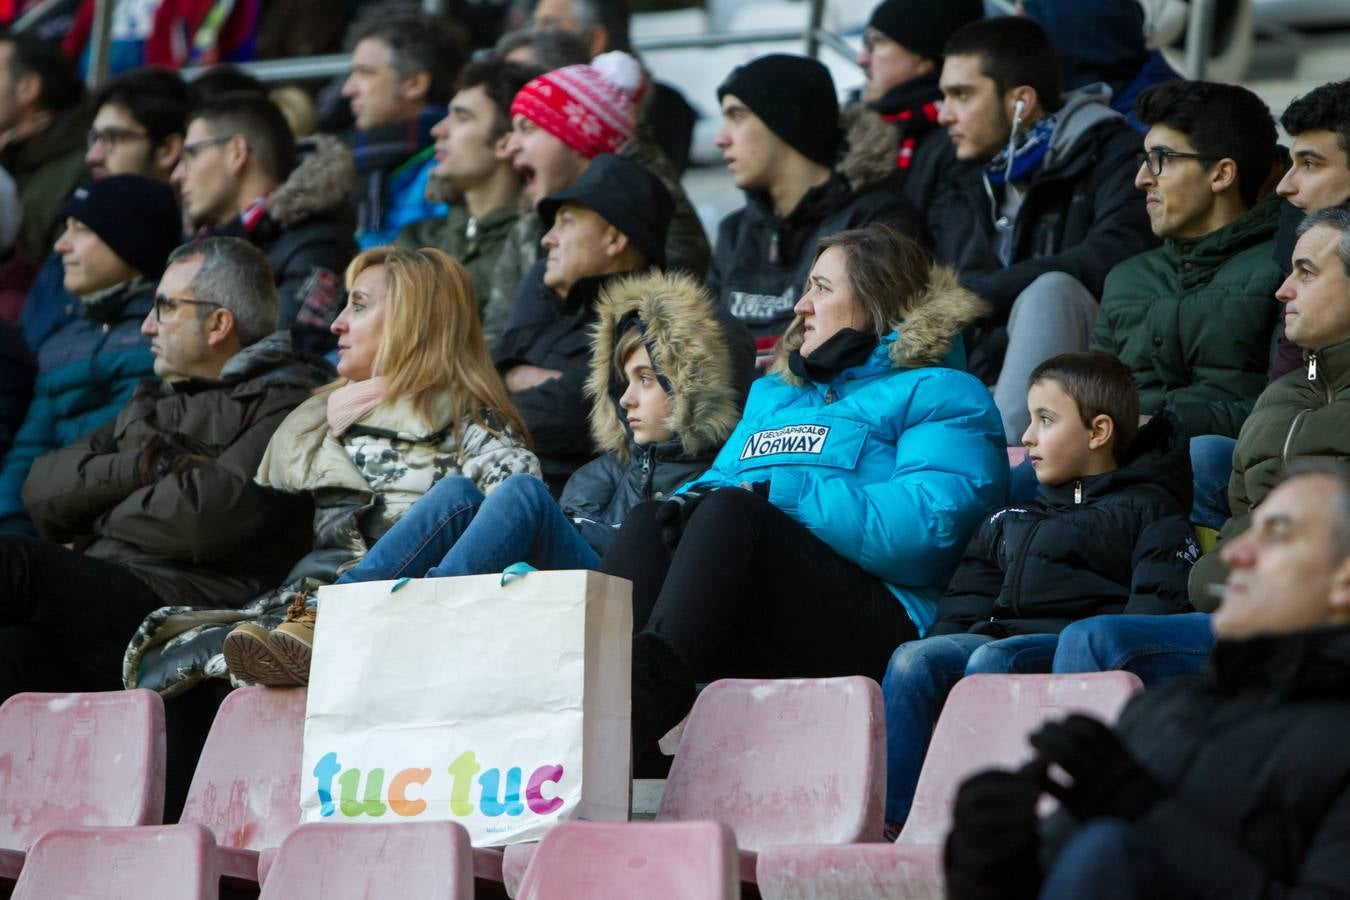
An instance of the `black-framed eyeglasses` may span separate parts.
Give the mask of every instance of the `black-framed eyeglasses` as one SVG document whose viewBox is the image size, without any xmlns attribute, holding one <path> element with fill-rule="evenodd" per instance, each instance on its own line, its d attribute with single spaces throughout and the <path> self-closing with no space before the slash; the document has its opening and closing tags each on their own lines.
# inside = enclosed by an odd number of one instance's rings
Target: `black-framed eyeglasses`
<svg viewBox="0 0 1350 900">
<path fill-rule="evenodd" d="M 191 164 L 201 151 L 214 146 L 218 146 L 228 142 L 232 139 L 233 135 L 201 140 L 191 144 L 184 144 L 181 149 L 181 157 L 184 162 Z"/>
<path fill-rule="evenodd" d="M 107 150 L 111 150 L 120 144 L 134 139 L 149 138 L 149 133 L 144 131 L 111 126 L 101 129 L 91 129 L 88 133 L 86 138 L 87 148 L 92 148 L 96 145 L 101 145 Z"/>
<path fill-rule="evenodd" d="M 157 323 L 162 321 L 167 316 L 172 316 L 180 304 L 187 304 L 199 306 L 208 306 L 218 308 L 223 308 L 222 304 L 210 301 L 204 301 L 188 298 L 173 298 L 165 296 L 156 296 L 154 300 L 154 310 Z"/>
<path fill-rule="evenodd" d="M 1202 161 L 1214 161 L 1221 158 L 1216 156 L 1175 151 L 1163 148 L 1155 148 L 1141 151 L 1136 154 L 1137 166 L 1147 163 L 1149 172 L 1154 176 L 1161 176 L 1165 160 L 1192 159 Z"/>
<path fill-rule="evenodd" d="M 869 26 L 864 30 L 861 41 L 864 51 L 870 54 L 874 52 L 879 43 L 893 40 L 890 37 L 878 30 Z"/>
</svg>

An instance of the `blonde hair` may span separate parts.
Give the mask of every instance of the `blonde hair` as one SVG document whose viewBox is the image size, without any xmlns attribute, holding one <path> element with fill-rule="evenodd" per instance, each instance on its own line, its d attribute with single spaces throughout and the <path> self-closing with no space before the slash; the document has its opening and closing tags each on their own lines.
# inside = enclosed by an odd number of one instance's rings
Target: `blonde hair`
<svg viewBox="0 0 1350 900">
<path fill-rule="evenodd" d="M 917 242 L 884 223 L 874 223 L 864 227 L 838 232 L 819 241 L 813 263 L 829 248 L 837 248 L 844 254 L 847 279 L 854 298 L 865 313 L 866 326 L 880 337 L 896 329 L 909 314 L 915 302 L 929 286 L 931 259 L 927 251 Z M 804 316 L 796 315 L 777 344 L 774 367 L 785 366 L 791 352 L 800 348 L 804 340 Z"/>
<path fill-rule="evenodd" d="M 461 264 L 436 248 L 412 250 L 383 245 L 358 254 L 349 265 L 345 277 L 348 291 L 363 270 L 384 265 L 389 280 L 383 329 L 372 367 L 373 374 L 388 378 L 388 397 L 409 399 L 422 415 L 430 416 L 436 393 L 443 393 L 449 400 L 457 434 L 465 421 L 472 421 L 497 435 L 506 427 L 528 444 L 528 432 L 490 358 L 481 327 L 476 294 L 468 272 Z"/>
<path fill-rule="evenodd" d="M 621 379 L 626 377 L 625 368 L 629 358 L 633 355 L 640 346 L 644 346 L 642 332 L 637 322 L 633 322 L 625 331 L 616 343 L 613 362 L 616 373 Z"/>
</svg>

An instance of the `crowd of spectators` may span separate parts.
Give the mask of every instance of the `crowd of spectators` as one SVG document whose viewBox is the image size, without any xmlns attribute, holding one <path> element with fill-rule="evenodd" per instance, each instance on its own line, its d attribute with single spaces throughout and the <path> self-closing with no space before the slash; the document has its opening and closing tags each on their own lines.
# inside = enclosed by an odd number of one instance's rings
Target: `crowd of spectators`
<svg viewBox="0 0 1350 900">
<path fill-rule="evenodd" d="M 951 897 L 1165 896 L 1218 897 L 1349 892 L 1350 796 L 1342 753 L 1350 640 L 1350 79 L 1315 87 L 1276 117 L 1247 87 L 1181 79 L 1145 41 L 1137 0 L 1022 0 L 1020 15 L 985 19 L 979 0 L 881 0 L 862 35 L 862 89 L 844 100 L 825 65 L 799 54 L 760 55 L 724 75 L 716 143 L 740 202 L 708 239 L 683 188 L 694 114 L 677 89 L 654 80 L 632 48 L 624 0 L 542 0 L 433 14 L 395 0 L 326 20 L 323 6 L 299 1 L 276 5 L 314 28 L 299 52 L 344 48 L 351 71 L 329 85 L 270 88 L 224 64 L 185 82 L 176 68 L 248 57 L 277 21 L 256 2 L 235 4 L 223 22 L 173 2 L 114 40 L 114 77 L 91 97 L 82 89 L 91 2 L 80 3 L 63 44 L 30 33 L 0 32 L 0 699 L 22 691 L 153 689 L 170 699 L 170 806 L 201 746 L 193 730 L 233 684 L 306 685 L 324 584 L 493 573 L 515 562 L 620 575 L 633 587 L 632 731 L 638 771 L 661 766 L 656 743 L 688 714 L 698 685 L 721 677 L 871 676 L 884 686 L 888 756 L 887 835 L 903 827 L 937 714 L 965 675 L 1130 670 L 1149 687 L 1113 728 L 1081 715 L 1043 727 L 1022 770 L 979 774 L 960 789 L 945 861 Z M 1062 807 L 1042 822 L 1036 810 L 1047 793 Z"/>
</svg>

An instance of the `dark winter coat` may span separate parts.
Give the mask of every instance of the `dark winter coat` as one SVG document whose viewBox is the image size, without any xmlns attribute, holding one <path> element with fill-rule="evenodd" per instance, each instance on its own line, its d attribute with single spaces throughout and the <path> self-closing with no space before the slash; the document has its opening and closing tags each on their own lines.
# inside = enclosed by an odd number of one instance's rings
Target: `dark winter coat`
<svg viewBox="0 0 1350 900">
<path fill-rule="evenodd" d="M 0 467 L 0 531 L 31 531 L 31 525 L 20 494 L 33 461 L 44 454 L 70 444 L 116 418 L 142 379 L 154 377 L 154 358 L 149 349 L 149 338 L 141 334 L 141 325 L 152 307 L 155 285 L 139 278 L 82 303 L 83 315 L 49 337 L 37 351 L 38 374 L 33 401 L 15 441 Z"/>
<path fill-rule="evenodd" d="M 727 215 L 719 225 L 708 288 L 715 298 L 759 338 L 778 337 L 790 321 L 814 259 L 819 238 L 847 229 L 882 221 L 915 238 L 927 242 L 920 214 L 897 193 L 895 166 L 895 130 L 872 127 L 850 132 L 852 142 L 845 158 L 827 181 L 809 190 L 786 216 L 777 216 L 767 192 L 746 192 L 746 206 Z"/>
<path fill-rule="evenodd" d="M 651 273 L 612 283 L 601 295 L 586 393 L 591 398 L 590 429 L 595 447 L 603 453 L 570 476 L 559 503 L 585 539 L 601 556 L 628 512 L 640 502 L 661 498 L 706 471 L 739 419 L 745 396 L 735 369 L 748 363 L 747 357 L 734 355 L 707 294 L 697 281 L 686 275 L 662 275 Z M 673 402 L 668 424 L 675 435 L 663 443 L 645 446 L 636 444 L 619 400 L 628 383 L 616 370 L 615 348 L 626 329 L 619 326 L 634 312 L 641 319 L 646 347 L 653 363 L 668 383 Z"/>
<path fill-rule="evenodd" d="M 350 152 L 336 137 L 320 136 L 313 139 L 313 149 L 267 199 L 265 214 L 253 229 L 245 230 L 237 219 L 212 233 L 245 237 L 266 254 L 279 294 L 279 326 L 290 330 L 297 350 L 319 354 L 334 347 L 336 339 L 328 330 L 344 302 L 343 279 L 347 265 L 358 250 L 353 236 L 354 216 L 346 197 L 356 177 Z"/>
<path fill-rule="evenodd" d="M 942 97 L 936 73 L 897 85 L 879 99 L 850 114 L 849 135 L 850 146 L 871 142 L 867 132 L 874 128 L 891 131 L 894 146 L 897 183 L 904 197 L 921 214 L 931 209 L 933 202 L 948 186 L 948 182 L 963 171 L 945 129 L 935 121 Z"/>
<path fill-rule="evenodd" d="M 1126 464 L 1113 471 L 1055 486 L 1041 485 L 1039 496 L 1026 505 L 1005 508 L 987 517 L 972 539 L 941 602 L 931 634 L 978 633 L 1000 638 L 1013 635 L 1057 633 L 1074 620 L 1107 613 L 1161 614 L 1192 611 L 1187 599 L 1187 575 L 1199 554 L 1188 519 L 1193 494 L 1188 440 L 1177 435 L 1170 416 L 1159 416 L 1139 431 Z"/>
<path fill-rule="evenodd" d="M 1220 544 L 1247 529 L 1251 512 L 1274 487 L 1284 466 L 1296 460 L 1332 459 L 1343 462 L 1350 461 L 1350 340 L 1318 351 L 1306 351 L 1304 368 L 1281 377 L 1261 394 L 1239 434 L 1233 457 L 1233 472 L 1229 482 L 1228 498 L 1231 517 L 1220 532 Z M 1217 604 L 1209 586 L 1222 583 L 1228 575 L 1216 549 L 1204 557 L 1191 575 L 1191 602 L 1198 610 L 1211 611 Z"/>
<path fill-rule="evenodd" d="M 6 321 L 0 320 L 0 459 L 7 453 L 22 422 L 31 399 L 36 366 L 18 331 Z"/>
<path fill-rule="evenodd" d="M 1133 182 L 1137 167 L 1135 155 L 1142 147 L 1141 136 L 1105 105 L 1105 97 L 1084 91 L 1068 101 L 1059 113 L 1060 120 L 1041 168 L 1026 185 L 1019 211 L 1011 225 L 1008 265 L 999 258 L 1000 220 L 1004 190 L 987 182 L 983 166 L 969 166 L 928 212 L 937 258 L 957 269 L 964 283 L 995 307 L 991 318 L 971 334 L 970 370 L 990 383 L 997 378 L 1006 344 L 1006 321 L 1016 298 L 1038 277 L 1049 272 L 1067 273 L 1100 298 L 1107 274 L 1120 262 L 1156 245 L 1142 198 Z"/>
<path fill-rule="evenodd" d="M 87 133 L 91 125 L 93 112 L 88 103 L 81 102 L 70 109 L 55 113 L 48 124 L 30 137 L 5 145 L 0 151 L 0 164 L 15 180 L 23 216 L 13 254 L 35 268 L 41 264 L 51 250 L 63 227 L 57 216 L 69 193 L 89 175 L 84 163 Z"/>
<path fill-rule="evenodd" d="M 492 210 L 474 220 L 465 203 L 456 203 L 446 216 L 423 220 L 407 225 L 399 233 L 393 244 L 410 249 L 435 247 L 458 261 L 466 268 L 474 285 L 480 314 L 484 310 L 490 295 L 492 271 L 519 215 L 518 209 L 513 205 Z"/>
<path fill-rule="evenodd" d="M 1174 412 L 1188 436 L 1214 434 L 1235 437 L 1264 387 L 1279 304 L 1273 297 L 1284 276 L 1271 255 L 1281 199 L 1273 193 L 1241 218 L 1197 240 L 1166 239 L 1163 246 L 1124 261 L 1108 275 L 1092 341 L 1093 348 L 1114 354 L 1129 366 L 1140 393 L 1141 412 L 1152 415 L 1164 409 Z"/>
<path fill-rule="evenodd" d="M 1339 627 L 1216 645 L 1207 674 L 1151 687 L 1127 704 L 1115 729 L 1127 747 L 1169 794 L 1136 823 L 1175 876 L 1177 896 L 1231 900 L 1266 898 L 1326 898 L 1350 896 L 1350 753 L 1350 629 Z"/>
<path fill-rule="evenodd" d="M 309 545 L 309 507 L 257 487 L 253 479 L 270 437 L 289 412 L 331 376 L 331 369 L 296 357 L 285 332 L 278 332 L 239 352 L 227 362 L 218 380 L 192 379 L 170 385 L 144 381 L 115 420 L 72 445 L 35 460 L 22 497 L 41 536 L 59 543 L 73 542 L 91 556 L 126 566 L 167 602 L 224 608 L 240 605 L 281 580 Z M 191 456 L 181 474 L 171 473 L 142 486 L 137 473 L 140 453 L 156 435 Z"/>
</svg>

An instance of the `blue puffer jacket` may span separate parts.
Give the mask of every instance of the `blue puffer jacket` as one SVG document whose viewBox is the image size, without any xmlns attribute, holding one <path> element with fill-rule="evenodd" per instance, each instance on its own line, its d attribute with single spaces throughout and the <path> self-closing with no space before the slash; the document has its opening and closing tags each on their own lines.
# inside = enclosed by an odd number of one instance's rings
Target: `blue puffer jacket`
<svg viewBox="0 0 1350 900">
<path fill-rule="evenodd" d="M 866 363 L 843 372 L 831 384 L 804 383 L 779 362 L 771 375 L 753 385 L 741 421 L 708 471 L 682 490 L 769 481 L 769 499 L 841 555 L 886 582 L 922 634 L 933 621 L 937 603 L 971 535 L 988 512 L 1006 502 L 1008 465 L 1000 419 L 988 390 L 974 377 L 949 366 L 963 364 L 959 330 L 988 310 L 983 301 L 959 286 L 949 269 L 936 268 L 930 288 L 897 332 L 888 333 Z"/>
<path fill-rule="evenodd" d="M 139 279 L 83 304 L 83 316 L 68 323 L 49 336 L 37 350 L 38 373 L 31 405 L 13 444 L 0 467 L 0 532 L 33 532 L 20 493 L 34 459 L 48 452 L 66 446 L 115 418 L 141 379 L 153 376 L 153 360 L 148 339 L 140 333 L 141 324 L 153 304 L 154 283 Z"/>
</svg>

